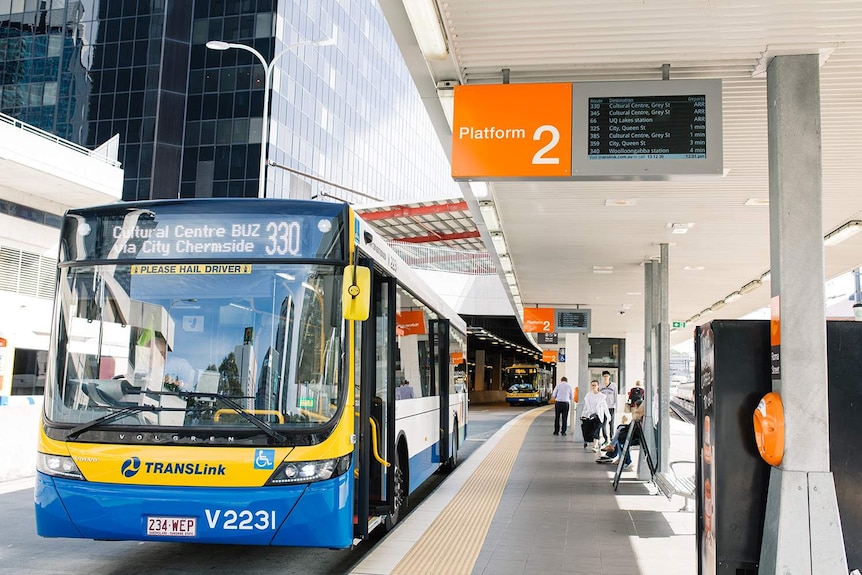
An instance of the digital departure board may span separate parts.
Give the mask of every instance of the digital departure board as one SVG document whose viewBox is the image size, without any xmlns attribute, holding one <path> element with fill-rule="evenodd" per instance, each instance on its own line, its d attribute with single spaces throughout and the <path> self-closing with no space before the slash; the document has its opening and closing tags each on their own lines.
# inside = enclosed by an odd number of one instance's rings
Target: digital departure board
<svg viewBox="0 0 862 575">
<path fill-rule="evenodd" d="M 555 309 L 555 328 L 556 332 L 571 333 L 589 333 L 590 329 L 590 318 L 591 314 L 589 309 Z"/>
<path fill-rule="evenodd" d="M 702 174 L 720 176 L 723 172 L 721 105 L 721 82 L 717 80 L 669 80 L 661 81 L 575 83 L 573 93 L 573 178 L 649 178 L 660 179 L 676 175 Z"/>
<path fill-rule="evenodd" d="M 703 159 L 707 158 L 706 133 L 706 98 L 704 94 L 696 95 L 617 97 L 589 98 L 588 145 L 588 156 L 589 160 L 636 159 Z"/>
</svg>

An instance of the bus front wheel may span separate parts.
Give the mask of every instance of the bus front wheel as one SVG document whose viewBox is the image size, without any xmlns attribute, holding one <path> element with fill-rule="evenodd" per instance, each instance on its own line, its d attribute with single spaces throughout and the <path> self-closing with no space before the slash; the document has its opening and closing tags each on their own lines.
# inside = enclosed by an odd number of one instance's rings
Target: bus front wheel
<svg viewBox="0 0 862 575">
<path fill-rule="evenodd" d="M 386 526 L 387 530 L 393 528 L 399 521 L 403 514 L 405 514 L 408 506 L 408 489 L 407 476 L 402 465 L 402 459 L 400 450 L 396 450 L 396 452 L 393 463 L 393 492 L 390 505 L 390 511 L 386 518 Z"/>
</svg>

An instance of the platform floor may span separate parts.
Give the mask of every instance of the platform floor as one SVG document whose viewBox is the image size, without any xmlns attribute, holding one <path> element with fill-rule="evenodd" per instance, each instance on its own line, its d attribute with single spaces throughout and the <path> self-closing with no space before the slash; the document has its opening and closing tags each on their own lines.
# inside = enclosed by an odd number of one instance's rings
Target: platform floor
<svg viewBox="0 0 862 575">
<path fill-rule="evenodd" d="M 685 501 L 677 495 L 670 500 L 658 493 L 653 483 L 638 480 L 636 469 L 624 472 L 616 493 L 611 482 L 616 467 L 596 463 L 597 455 L 574 441 L 573 435 L 553 436 L 553 408 L 530 409 L 504 426 L 482 446 L 351 571 L 350 575 L 534 575 L 557 574 L 624 575 L 690 575 L 696 573 L 695 513 L 680 511 Z M 671 461 L 694 459 L 694 426 L 671 419 Z"/>
</svg>

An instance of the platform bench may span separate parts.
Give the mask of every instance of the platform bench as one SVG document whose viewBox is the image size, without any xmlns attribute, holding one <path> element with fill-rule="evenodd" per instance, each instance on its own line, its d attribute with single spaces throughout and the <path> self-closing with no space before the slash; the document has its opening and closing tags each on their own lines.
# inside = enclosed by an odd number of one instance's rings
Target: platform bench
<svg viewBox="0 0 862 575">
<path fill-rule="evenodd" d="M 692 461 L 676 461 L 669 464 L 669 470 L 667 473 L 661 472 L 654 474 L 654 481 L 658 489 L 666 495 L 670 500 L 673 495 L 679 495 L 685 497 L 685 505 L 679 511 L 694 511 L 690 503 L 695 498 L 696 482 L 694 473 L 687 475 L 676 470 L 677 466 L 687 465 L 692 467 L 696 464 Z"/>
</svg>

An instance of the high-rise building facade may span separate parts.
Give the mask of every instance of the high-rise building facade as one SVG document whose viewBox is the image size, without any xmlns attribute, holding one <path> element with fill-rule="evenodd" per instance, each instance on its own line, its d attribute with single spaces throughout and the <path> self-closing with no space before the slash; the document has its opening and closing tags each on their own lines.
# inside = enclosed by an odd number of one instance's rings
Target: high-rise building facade
<svg viewBox="0 0 862 575">
<path fill-rule="evenodd" d="M 331 196 L 353 202 L 443 197 L 459 194 L 448 173 L 448 165 L 385 20 L 375 1 L 343 0 L 0 0 L 0 111 L 92 149 L 119 135 L 119 158 L 124 168 L 123 199 L 225 196 L 257 197 L 265 80 L 265 68 L 253 54 L 241 49 L 208 50 L 205 43 L 214 40 L 246 45 L 258 51 L 268 63 L 276 56 L 272 81 L 268 159 L 277 165 L 268 168 L 266 196 L 308 198 Z M 307 44 L 326 39 L 334 40 L 334 45 Z"/>
</svg>

